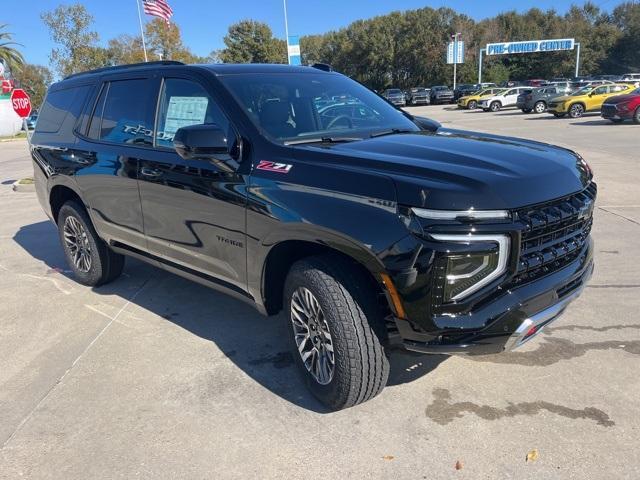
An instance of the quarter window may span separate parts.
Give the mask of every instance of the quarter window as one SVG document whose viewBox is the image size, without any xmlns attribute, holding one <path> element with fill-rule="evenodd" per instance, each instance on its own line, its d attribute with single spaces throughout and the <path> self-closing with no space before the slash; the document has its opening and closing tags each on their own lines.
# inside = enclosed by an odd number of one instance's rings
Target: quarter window
<svg viewBox="0 0 640 480">
<path fill-rule="evenodd" d="M 173 148 L 173 139 L 177 130 L 186 126 L 202 124 L 215 124 L 230 135 L 226 138 L 232 138 L 229 122 L 212 98 L 201 85 L 193 81 L 184 79 L 173 79 L 169 78 L 164 81 L 161 94 L 156 137 L 156 146 Z"/>
</svg>

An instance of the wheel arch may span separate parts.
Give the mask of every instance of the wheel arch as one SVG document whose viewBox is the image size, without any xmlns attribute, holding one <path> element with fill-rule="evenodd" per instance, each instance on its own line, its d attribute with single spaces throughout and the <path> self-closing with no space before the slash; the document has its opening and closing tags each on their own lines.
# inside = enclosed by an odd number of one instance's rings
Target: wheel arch
<svg viewBox="0 0 640 480">
<path fill-rule="evenodd" d="M 59 183 L 51 187 L 49 195 L 49 204 L 53 220 L 57 223 L 60 209 L 67 201 L 74 200 L 78 202 L 81 205 L 86 207 L 78 191 L 67 183 Z"/>
<path fill-rule="evenodd" d="M 323 240 L 306 236 L 299 236 L 295 238 L 287 238 L 272 244 L 263 262 L 260 281 L 260 291 L 265 311 L 269 315 L 273 315 L 279 312 L 283 306 L 282 300 L 285 280 L 292 265 L 301 259 L 317 255 L 330 254 L 336 255 L 359 270 L 376 291 L 388 298 L 381 274 L 385 271 L 383 264 L 371 251 L 367 251 L 365 247 L 336 236 L 325 236 Z M 392 305 L 385 301 L 382 306 L 392 309 Z"/>
</svg>

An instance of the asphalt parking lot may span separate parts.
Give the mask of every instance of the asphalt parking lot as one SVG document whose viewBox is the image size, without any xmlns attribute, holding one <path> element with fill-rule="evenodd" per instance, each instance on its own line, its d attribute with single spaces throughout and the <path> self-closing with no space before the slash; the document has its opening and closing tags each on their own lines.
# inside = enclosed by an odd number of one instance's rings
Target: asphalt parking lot
<svg viewBox="0 0 640 480">
<path fill-rule="evenodd" d="M 280 331 L 281 318 L 264 318 L 243 303 L 130 259 L 123 276 L 114 283 L 94 290 L 75 283 L 68 275 L 55 229 L 41 210 L 34 193 L 12 192 L 11 182 L 32 172 L 25 141 L 0 143 L 0 478 L 75 479 L 100 478 L 247 478 L 542 479 L 640 479 L 639 357 L 640 353 L 640 127 L 629 123 L 614 125 L 590 114 L 577 121 L 505 110 L 496 114 L 436 106 L 408 109 L 441 121 L 444 126 L 526 137 L 570 147 L 581 153 L 593 168 L 600 187 L 594 226 L 596 269 L 590 285 L 559 321 L 517 352 L 489 357 L 414 356 L 393 352 L 390 384 L 375 400 L 348 410 L 329 414 L 307 392 L 295 371 Z M 538 459 L 527 462 L 526 455 L 535 449 Z"/>
</svg>

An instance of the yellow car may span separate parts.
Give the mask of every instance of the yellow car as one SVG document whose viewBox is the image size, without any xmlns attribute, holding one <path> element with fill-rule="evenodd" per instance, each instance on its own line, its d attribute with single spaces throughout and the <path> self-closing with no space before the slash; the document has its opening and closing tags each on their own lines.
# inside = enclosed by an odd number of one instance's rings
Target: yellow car
<svg viewBox="0 0 640 480">
<path fill-rule="evenodd" d="M 585 87 L 567 96 L 562 96 L 551 99 L 548 106 L 548 112 L 559 118 L 563 117 L 568 114 L 572 118 L 580 118 L 585 112 L 600 111 L 603 103 L 608 98 L 634 89 L 633 85 L 623 84 L 605 84 L 607 85 L 589 86 Z"/>
<path fill-rule="evenodd" d="M 493 88 L 488 88 L 475 93 L 471 95 L 460 97 L 457 104 L 459 108 L 472 109 L 478 108 L 477 107 L 478 102 L 481 97 L 494 95 L 498 92 L 505 89 L 495 87 Z"/>
</svg>

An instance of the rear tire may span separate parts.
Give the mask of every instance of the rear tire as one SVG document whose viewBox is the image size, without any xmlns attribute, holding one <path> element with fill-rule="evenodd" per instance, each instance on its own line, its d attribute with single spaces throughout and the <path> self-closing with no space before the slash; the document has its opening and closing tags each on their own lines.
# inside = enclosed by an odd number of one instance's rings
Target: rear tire
<svg viewBox="0 0 640 480">
<path fill-rule="evenodd" d="M 574 119 L 581 118 L 583 115 L 585 110 L 583 105 L 578 103 L 571 105 L 569 109 L 569 116 Z"/>
<path fill-rule="evenodd" d="M 78 282 L 88 286 L 98 286 L 115 280 L 122 272 L 124 265 L 124 256 L 113 252 L 97 234 L 85 209 L 75 201 L 69 201 L 62 206 L 58 214 L 58 227 L 60 239 L 68 264 Z"/>
<path fill-rule="evenodd" d="M 472 110 L 477 108 L 477 102 L 475 100 L 471 100 L 467 105 L 468 109 Z"/>
<path fill-rule="evenodd" d="M 542 101 L 539 101 L 534 105 L 534 109 L 535 113 L 539 114 L 544 113 L 547 109 L 546 103 Z"/>
<path fill-rule="evenodd" d="M 293 355 L 311 393 L 330 409 L 337 410 L 351 407 L 375 397 L 385 387 L 389 374 L 389 364 L 381 343 L 385 331 L 383 318 L 378 305 L 376 292 L 369 279 L 365 277 L 355 265 L 336 255 L 321 255 L 300 260 L 292 266 L 285 283 L 284 294 L 287 329 Z"/>
<path fill-rule="evenodd" d="M 523 113 L 528 114 L 532 112 L 532 109 L 527 108 L 523 108 L 522 111 Z"/>
<path fill-rule="evenodd" d="M 489 108 L 492 112 L 496 112 L 500 111 L 501 107 L 501 103 L 499 101 L 495 101 L 491 103 Z"/>
</svg>

